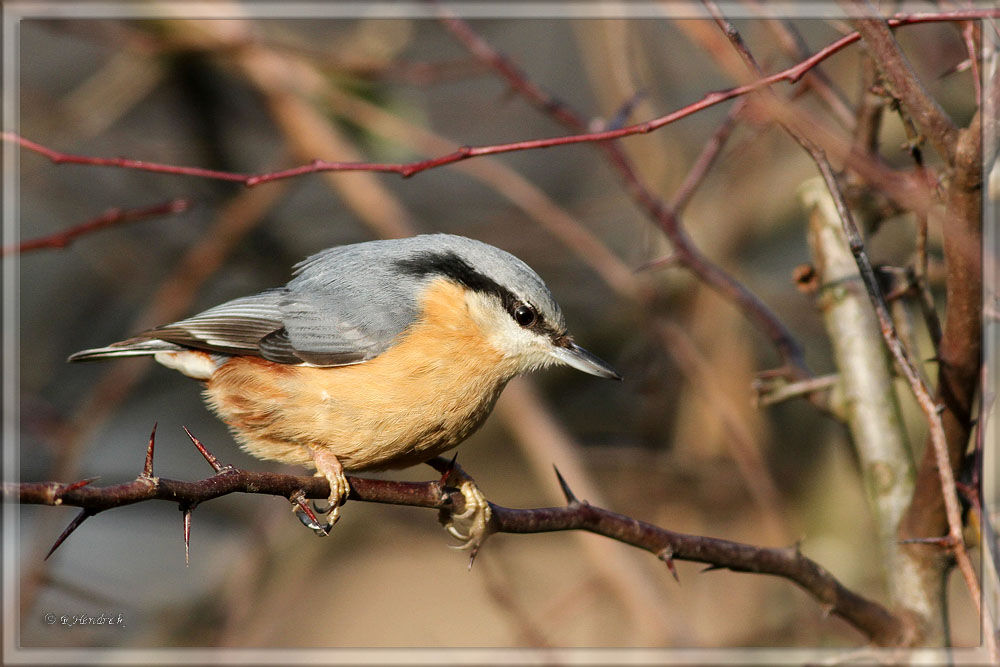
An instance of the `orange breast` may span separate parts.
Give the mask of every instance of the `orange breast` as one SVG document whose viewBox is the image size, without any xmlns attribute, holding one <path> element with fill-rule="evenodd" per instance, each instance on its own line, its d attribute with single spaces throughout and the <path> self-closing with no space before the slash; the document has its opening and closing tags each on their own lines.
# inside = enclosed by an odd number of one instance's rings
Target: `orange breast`
<svg viewBox="0 0 1000 667">
<path fill-rule="evenodd" d="M 421 317 L 405 331 L 391 348 L 374 359 L 355 365 L 325 368 L 282 365 L 254 357 L 236 357 L 221 366 L 208 381 L 205 394 L 208 404 L 230 427 L 243 448 L 259 458 L 309 465 L 311 461 L 310 447 L 330 450 L 347 469 L 400 468 L 422 462 L 460 443 L 484 421 L 504 385 L 516 372 L 515 366 L 491 346 L 469 314 L 464 288 L 443 279 L 431 283 L 421 303 Z"/>
</svg>

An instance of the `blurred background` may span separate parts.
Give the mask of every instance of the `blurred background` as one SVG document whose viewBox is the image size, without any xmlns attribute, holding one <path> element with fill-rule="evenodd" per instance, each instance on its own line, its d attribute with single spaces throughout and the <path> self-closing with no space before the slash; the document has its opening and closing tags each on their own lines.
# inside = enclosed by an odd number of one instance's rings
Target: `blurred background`
<svg viewBox="0 0 1000 667">
<path fill-rule="evenodd" d="M 796 545 L 856 592 L 885 601 L 870 516 L 846 431 L 802 399 L 764 408 L 754 407 L 754 376 L 781 364 L 772 344 L 733 305 L 677 267 L 634 270 L 672 251 L 663 234 L 636 206 L 597 147 L 586 144 L 480 158 L 403 179 L 391 174 L 314 174 L 252 188 L 205 178 L 53 163 L 29 151 L 20 154 L 20 239 L 43 237 L 117 208 L 145 207 L 180 198 L 193 205 L 181 214 L 130 222 L 80 238 L 66 248 L 19 256 L 20 280 L 20 472 L 22 481 L 98 479 L 99 486 L 128 481 L 140 472 L 151 427 L 158 422 L 155 474 L 190 481 L 211 473 L 180 428 L 186 425 L 224 462 L 248 469 L 303 472 L 248 458 L 201 403 L 198 383 L 142 359 L 69 366 L 64 358 L 242 295 L 287 282 L 292 264 L 325 247 L 385 236 L 447 231 L 492 243 L 522 258 L 549 283 L 579 343 L 613 364 L 626 379 L 620 385 L 558 368 L 512 383 L 484 428 L 459 448 L 458 461 L 493 502 L 512 508 L 563 504 L 551 467 L 557 465 L 579 498 L 673 530 L 777 547 Z M 865 641 L 789 581 L 676 563 L 681 584 L 649 553 L 589 534 L 494 535 L 471 568 L 429 510 L 351 502 L 330 538 L 319 539 L 298 524 L 283 498 L 233 494 L 198 507 L 193 519 L 190 566 L 185 565 L 181 515 L 171 503 L 148 502 L 99 514 L 71 536 L 47 562 L 41 559 L 76 510 L 20 506 L 20 641 L 24 647 L 789 647 L 855 647 Z M 20 22 L 20 131 L 23 136 L 60 151 L 254 174 L 304 164 L 314 159 L 405 162 L 448 153 L 457 146 L 503 143 L 569 133 L 514 92 L 435 19 L 229 19 L 225 20 L 31 19 Z M 658 117 L 733 84 L 692 37 L 712 23 L 672 20 L 492 19 L 469 24 L 554 97 L 572 106 L 596 129 Z M 801 342 L 815 374 L 834 371 L 821 319 L 811 297 L 795 289 L 792 270 L 810 259 L 797 187 L 816 172 L 807 155 L 780 130 L 744 114 L 685 211 L 685 227 L 703 252 L 766 302 Z M 731 101 L 621 143 L 649 189 L 669 202 L 732 107 Z M 923 24 L 896 33 L 924 81 L 960 126 L 975 110 L 970 72 L 953 70 L 966 56 L 958 28 Z M 903 265 L 913 253 L 914 224 L 904 217 L 882 226 L 870 241 L 874 261 Z M 756 59 L 772 71 L 792 65 L 761 21 L 737 22 Z M 852 105 L 861 93 L 859 52 L 849 47 L 822 66 Z M 45 613 L 124 613 L 127 627 L 52 628 L 42 620 Z M 821 19 L 794 19 L 811 53 L 839 37 L 844 25 Z M 955 644 L 977 645 L 978 631 L 962 590 L 953 615 Z M 908 160 L 898 119 L 890 114 L 881 129 L 885 158 L 900 165 Z M 924 441 L 920 414 L 903 402 L 914 449 Z M 435 479 L 431 468 L 413 468 L 391 476 L 414 480 Z M 939 255 L 937 230 L 931 229 L 932 276 Z"/>
</svg>

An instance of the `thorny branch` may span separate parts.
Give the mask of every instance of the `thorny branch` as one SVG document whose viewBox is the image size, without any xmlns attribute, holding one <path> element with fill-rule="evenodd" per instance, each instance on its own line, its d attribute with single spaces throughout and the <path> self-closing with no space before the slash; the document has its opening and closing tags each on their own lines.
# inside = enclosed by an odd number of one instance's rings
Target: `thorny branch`
<svg viewBox="0 0 1000 667">
<path fill-rule="evenodd" d="M 844 619 L 879 646 L 899 645 L 910 631 L 908 624 L 879 604 L 850 591 L 821 566 L 803 555 L 796 546 L 785 548 L 764 548 L 722 539 L 678 533 L 577 500 L 562 476 L 555 470 L 568 504 L 562 508 L 514 509 L 490 503 L 491 515 L 488 533 L 536 533 L 569 530 L 588 531 L 649 551 L 665 562 L 676 578 L 674 561 L 679 560 L 709 564 L 708 570 L 724 569 L 777 576 L 792 581 L 811 594 L 831 613 Z M 188 482 L 152 476 L 155 426 L 149 440 L 143 471 L 133 481 L 106 487 L 94 487 L 92 478 L 69 484 L 54 482 L 3 484 L 3 498 L 25 504 L 81 507 L 80 511 L 54 543 L 49 555 L 89 517 L 106 510 L 149 500 L 164 500 L 176 503 L 184 512 L 184 537 L 187 554 L 192 512 L 200 503 L 237 492 L 292 498 L 296 496 L 324 499 L 329 496 L 329 484 L 324 478 L 247 471 L 223 464 L 189 432 L 189 436 L 216 474 L 198 481 Z M 453 471 L 468 477 L 451 463 L 441 458 L 427 462 L 445 473 L 439 482 L 405 482 L 349 476 L 350 500 L 430 508 L 459 515 L 465 507 L 463 493 L 447 484 Z"/>
<path fill-rule="evenodd" d="M 813 158 L 834 201 L 853 255 L 877 317 L 885 343 L 901 372 L 909 384 L 928 423 L 930 444 L 926 457 L 935 465 L 938 482 L 937 493 L 942 499 L 948 535 L 944 538 L 935 538 L 953 554 L 978 611 L 982 613 L 979 583 L 962 537 L 962 520 L 949 448 L 941 415 L 942 409 L 898 335 L 887 304 L 864 246 L 863 239 L 832 168 L 823 150 L 795 128 L 783 123 L 784 128 Z M 858 20 L 854 24 L 871 33 L 866 39 L 873 58 L 899 94 L 909 96 L 911 111 L 941 145 L 936 147 L 954 165 L 959 138 L 964 139 L 963 145 L 978 146 L 979 111 L 968 129 L 959 133 L 931 98 L 927 97 L 907 65 L 883 22 Z M 753 75 L 760 76 L 762 72 L 736 29 L 721 13 L 711 0 L 702 0 Z M 967 179 L 966 190 L 977 194 L 982 181 L 976 181 L 979 152 L 966 146 L 965 154 L 976 155 L 959 175 Z M 973 225 L 978 224 L 979 215 L 962 220 L 973 220 Z M 976 304 L 969 308 L 975 320 Z M 978 351 L 978 344 L 962 346 L 973 347 Z M 996 650 L 988 640 L 992 653 Z"/>
</svg>

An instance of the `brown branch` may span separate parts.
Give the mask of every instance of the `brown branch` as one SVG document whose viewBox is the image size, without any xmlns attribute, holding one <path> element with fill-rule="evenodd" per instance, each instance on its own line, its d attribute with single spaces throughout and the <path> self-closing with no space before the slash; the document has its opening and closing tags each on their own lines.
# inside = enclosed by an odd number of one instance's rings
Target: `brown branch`
<svg viewBox="0 0 1000 667">
<path fill-rule="evenodd" d="M 595 533 L 651 552 L 672 567 L 674 559 L 708 564 L 710 569 L 725 569 L 777 576 L 792 581 L 811 594 L 832 613 L 841 617 L 878 645 L 890 646 L 903 644 L 910 631 L 909 625 L 880 605 L 847 589 L 821 566 L 801 554 L 797 546 L 789 548 L 764 548 L 726 540 L 679 533 L 578 501 L 557 471 L 568 506 L 536 509 L 512 509 L 489 503 L 492 511 L 488 532 L 527 533 L 579 530 Z M 238 492 L 291 498 L 300 494 L 309 498 L 328 498 L 329 486 L 324 478 L 246 471 L 223 465 L 202 446 L 198 447 L 217 473 L 200 481 L 190 482 L 140 475 L 133 481 L 101 488 L 84 483 L 66 484 L 55 482 L 3 484 L 4 499 L 25 504 L 73 506 L 83 508 L 58 539 L 51 553 L 87 518 L 105 510 L 151 500 L 164 500 L 177 503 L 184 512 L 184 535 L 187 554 L 192 509 L 205 501 Z M 429 462 L 436 468 L 446 470 L 443 480 L 430 482 L 405 482 L 348 476 L 351 500 L 430 508 L 460 514 L 465 505 L 462 492 L 443 484 L 450 475 L 450 464 L 438 459 Z M 151 459 L 151 446 L 146 452 Z"/>
<path fill-rule="evenodd" d="M 183 199 L 174 199 L 151 207 L 129 209 L 113 208 L 97 217 L 48 236 L 21 242 L 17 245 L 5 246 L 2 251 L 3 256 L 13 253 L 23 253 L 48 248 L 64 248 L 77 238 L 118 224 L 169 214 L 182 213 L 190 208 L 190 201 Z"/>
<path fill-rule="evenodd" d="M 675 192 L 670 206 L 676 215 L 680 215 L 689 202 L 720 154 L 746 107 L 746 98 L 737 101 L 731 108 L 725 120 L 718 126 L 710 139 L 704 146 L 680 185 Z"/>
<path fill-rule="evenodd" d="M 951 463 L 949 449 L 938 403 L 897 333 L 888 306 L 878 284 L 870 260 L 865 252 L 862 238 L 830 165 L 823 152 L 804 137 L 796 137 L 815 160 L 834 200 L 848 239 L 848 244 L 858 266 L 865 286 L 878 318 L 883 337 L 889 350 L 910 386 L 928 423 L 930 446 L 926 448 L 925 459 L 931 461 L 931 470 L 937 470 L 934 479 L 935 495 L 941 498 L 942 532 L 947 532 L 947 537 L 940 542 L 954 554 L 977 609 L 981 612 L 980 587 L 962 537 L 961 510 L 956 491 L 954 468 Z M 922 490 L 915 486 L 914 497 L 918 497 Z"/>
<path fill-rule="evenodd" d="M 782 322 L 758 297 L 726 272 L 703 255 L 687 234 L 675 209 L 659 198 L 643 183 L 628 157 L 616 142 L 603 142 L 598 144 L 623 181 L 626 191 L 633 199 L 662 230 L 675 248 L 670 263 L 684 266 L 703 282 L 734 303 L 772 340 L 788 373 L 796 380 L 812 376 L 805 362 L 802 348 Z M 442 19 L 443 24 L 475 55 L 491 65 L 501 75 L 514 91 L 573 131 L 583 131 L 587 125 L 584 119 L 567 105 L 550 95 L 535 84 L 507 58 L 488 43 L 465 22 L 447 14 Z M 678 195 L 681 205 L 685 204 L 685 198 L 697 185 L 704 172 L 686 180 Z M 703 153 L 706 171 L 718 151 L 710 145 Z M 729 122 L 712 142 L 721 148 Z M 663 266 L 664 262 L 653 262 L 644 267 Z"/>
<path fill-rule="evenodd" d="M 835 203 L 851 251 L 877 317 L 884 340 L 898 367 L 909 384 L 928 423 L 930 444 L 924 456 L 936 469 L 936 492 L 941 498 L 940 511 L 947 536 L 936 541 L 950 549 L 958 564 L 977 609 L 981 613 L 980 587 L 962 537 L 961 509 L 958 500 L 953 466 L 939 407 L 924 379 L 898 335 L 887 304 L 864 246 L 863 239 L 831 166 L 822 149 L 793 127 L 783 123 L 784 128 L 813 158 Z M 759 67 L 734 26 L 721 13 L 711 0 L 702 0 L 752 73 L 759 74 Z M 978 112 L 971 127 L 965 131 L 967 160 L 974 155 L 979 126 Z M 981 175 L 976 182 L 974 175 L 979 173 L 970 164 L 964 172 L 968 182 L 964 183 L 963 195 L 967 197 L 981 185 Z M 970 310 L 978 312 L 979 289 L 975 289 L 975 305 Z M 975 365 L 978 371 L 978 346 Z M 974 392 L 976 374 L 971 387 Z M 921 489 L 915 489 L 915 497 Z"/>
<path fill-rule="evenodd" d="M 946 301 L 944 323 L 938 354 L 939 365 L 938 386 L 934 401 L 941 404 L 942 451 L 933 439 L 919 464 L 913 501 L 901 525 L 901 538 L 927 537 L 944 533 L 955 534 L 953 500 L 954 490 L 941 491 L 943 477 L 958 469 L 968 445 L 973 424 L 972 411 L 981 362 L 982 286 L 982 229 L 980 221 L 982 186 L 980 127 L 981 114 L 977 113 L 970 127 L 960 131 L 955 151 L 955 169 L 947 195 L 947 211 L 943 232 L 946 273 Z M 924 559 L 936 570 L 945 566 L 932 550 L 915 544 L 911 549 L 924 553 Z M 966 567 L 960 559 L 959 564 L 965 574 Z"/>
<path fill-rule="evenodd" d="M 884 19 L 880 18 L 877 10 L 866 0 L 850 0 L 851 5 L 878 18 L 854 18 L 851 22 L 861 36 L 866 48 L 893 92 L 921 128 L 939 153 L 949 165 L 954 163 L 957 129 L 936 100 L 929 95 L 920 82 Z"/>
<path fill-rule="evenodd" d="M 851 127 L 855 122 L 854 115 L 846 100 L 846 96 L 839 90 L 831 79 L 821 70 L 817 68 L 810 71 L 803 77 L 802 82 L 807 89 L 812 89 L 820 99 L 826 102 L 827 106 L 845 127 Z M 765 18 L 764 24 L 776 38 L 778 44 L 788 56 L 797 60 L 804 60 L 807 56 L 808 48 L 805 40 L 789 19 L 783 18 Z M 750 4 L 757 5 L 761 11 L 766 9 L 756 0 Z"/>
</svg>

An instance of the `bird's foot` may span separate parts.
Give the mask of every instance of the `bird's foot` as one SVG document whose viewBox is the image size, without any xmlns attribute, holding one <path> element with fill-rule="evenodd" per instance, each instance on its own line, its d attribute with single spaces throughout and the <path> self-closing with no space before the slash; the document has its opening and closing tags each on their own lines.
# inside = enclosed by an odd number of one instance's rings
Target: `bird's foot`
<svg viewBox="0 0 1000 667">
<path fill-rule="evenodd" d="M 490 533 L 490 521 L 492 517 L 492 511 L 489 503 L 485 496 L 471 479 L 466 479 L 458 487 L 465 500 L 464 510 L 460 513 L 449 513 L 444 523 L 445 528 L 448 533 L 464 543 L 452 548 L 477 552 L 482 543 Z"/>
<path fill-rule="evenodd" d="M 327 500 L 328 504 L 324 508 L 318 501 L 313 501 L 311 509 L 302 502 L 297 502 L 293 496 L 293 510 L 302 523 L 321 536 L 328 535 L 331 528 L 336 524 L 340 517 L 340 507 L 346 500 L 350 492 L 350 487 L 342 466 L 336 456 L 324 450 L 312 449 L 313 460 L 317 470 L 316 475 L 326 477 L 330 487 L 330 493 Z M 317 515 L 324 517 L 322 522 L 318 519 Z"/>
<path fill-rule="evenodd" d="M 484 540 L 493 532 L 491 525 L 492 512 L 491 505 L 470 476 L 455 463 L 454 459 L 448 460 L 440 456 L 427 462 L 431 466 L 443 473 L 439 483 L 443 494 L 446 487 L 457 488 L 463 494 L 464 504 L 463 512 L 457 513 L 443 507 L 439 513 L 439 520 L 450 535 L 464 543 L 453 548 L 470 551 L 470 568 Z"/>
</svg>

